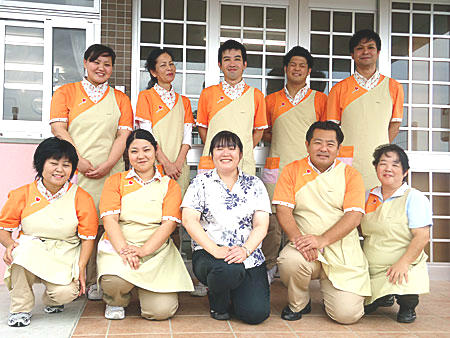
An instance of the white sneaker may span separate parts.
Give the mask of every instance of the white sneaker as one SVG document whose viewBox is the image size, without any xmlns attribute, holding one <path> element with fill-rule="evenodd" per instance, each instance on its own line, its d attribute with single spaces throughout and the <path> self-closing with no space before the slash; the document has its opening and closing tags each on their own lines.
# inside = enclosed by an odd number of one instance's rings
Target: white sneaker
<svg viewBox="0 0 450 338">
<path fill-rule="evenodd" d="M 87 291 L 87 298 L 90 300 L 102 300 L 103 294 L 103 293 L 102 289 L 97 286 L 97 284 L 94 284 L 90 286 Z"/>
<path fill-rule="evenodd" d="M 199 297 L 203 297 L 207 295 L 208 289 L 208 287 L 199 282 L 198 284 L 194 285 L 194 291 L 190 292 L 191 296 Z"/>
<path fill-rule="evenodd" d="M 21 327 L 28 326 L 30 323 L 31 315 L 32 317 L 31 312 L 21 312 L 17 313 L 10 313 L 8 319 L 8 325 L 12 327 Z"/>
<path fill-rule="evenodd" d="M 267 274 L 269 285 L 271 285 L 274 279 L 277 272 L 277 265 L 275 265 L 275 266 L 268 270 L 267 269 Z"/>
<path fill-rule="evenodd" d="M 64 305 L 60 305 L 58 306 L 45 306 L 44 308 L 44 312 L 48 314 L 57 313 L 63 312 L 64 308 Z"/>
<path fill-rule="evenodd" d="M 105 317 L 106 319 L 117 320 L 124 319 L 125 317 L 125 312 L 124 307 L 114 306 L 106 305 L 105 312 Z"/>
</svg>

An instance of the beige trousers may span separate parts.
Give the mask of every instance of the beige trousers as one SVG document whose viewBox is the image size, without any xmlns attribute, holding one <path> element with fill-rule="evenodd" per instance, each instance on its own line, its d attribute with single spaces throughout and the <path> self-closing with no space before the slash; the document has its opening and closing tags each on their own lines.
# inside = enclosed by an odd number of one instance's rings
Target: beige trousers
<svg viewBox="0 0 450 338">
<path fill-rule="evenodd" d="M 10 295 L 11 299 L 10 308 L 10 313 L 27 312 L 31 312 L 35 303 L 35 299 L 32 287 L 33 283 L 43 283 L 46 288 L 42 297 L 44 305 L 51 306 L 63 305 L 69 303 L 78 297 L 79 289 L 79 284 L 78 280 L 74 281 L 67 285 L 60 285 L 51 283 L 36 276 L 32 273 L 21 266 L 13 263 L 11 270 L 11 286 Z"/>
<path fill-rule="evenodd" d="M 173 316 L 178 308 L 178 296 L 176 292 L 170 293 L 159 293 L 146 290 L 137 287 L 141 310 L 141 316 L 147 319 L 156 320 L 164 320 Z M 129 304 L 131 297 L 131 292 L 136 286 L 118 276 L 112 275 L 103 275 L 100 279 L 100 284 L 103 290 L 103 299 L 108 305 L 125 307 Z"/>
<path fill-rule="evenodd" d="M 94 284 L 97 284 L 97 250 L 99 241 L 104 232 L 104 228 L 102 224 L 99 224 L 98 228 L 98 232 L 95 241 L 93 251 L 88 261 L 86 268 L 86 288 L 87 288 Z"/>
<path fill-rule="evenodd" d="M 278 266 L 282 282 L 288 289 L 288 296 L 289 306 L 292 311 L 297 312 L 302 310 L 306 306 L 310 299 L 309 290 L 309 284 L 312 279 L 320 279 L 320 287 L 324 302 L 325 310 L 329 317 L 339 323 L 344 324 L 352 324 L 358 321 L 364 315 L 364 297 L 353 293 L 340 290 L 335 288 L 327 277 L 319 261 L 308 262 L 299 251 L 290 245 L 286 245 L 280 253 L 278 260 Z"/>
<path fill-rule="evenodd" d="M 269 221 L 269 225 L 267 234 L 262 243 L 262 250 L 265 257 L 267 271 L 274 267 L 277 263 L 277 258 L 278 256 L 283 235 L 282 230 L 280 226 L 276 217 L 276 212 L 270 215 Z"/>
</svg>

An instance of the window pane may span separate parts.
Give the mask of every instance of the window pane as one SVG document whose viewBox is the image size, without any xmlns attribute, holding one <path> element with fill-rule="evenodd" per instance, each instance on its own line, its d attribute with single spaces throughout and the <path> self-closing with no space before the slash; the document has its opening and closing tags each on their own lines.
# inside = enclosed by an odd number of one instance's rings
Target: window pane
<svg viewBox="0 0 450 338">
<path fill-rule="evenodd" d="M 94 0 L 11 0 L 9 1 L 28 2 L 33 2 L 50 4 L 61 5 L 81 6 L 84 7 L 94 7 Z"/>
<path fill-rule="evenodd" d="M 425 104 L 429 102 L 429 96 L 428 85 L 420 84 L 412 84 L 412 103 L 423 104 Z"/>
<path fill-rule="evenodd" d="M 42 84 L 43 78 L 43 73 L 41 72 L 24 71 L 10 70 L 5 70 L 5 82 L 10 83 L 17 83 L 38 84 Z M 79 81 L 82 77 L 79 77 L 78 80 Z"/>
<path fill-rule="evenodd" d="M 410 4 L 409 3 L 393 2 L 392 4 L 392 8 L 395 9 L 404 9 L 409 10 L 410 6 Z"/>
<path fill-rule="evenodd" d="M 425 80 L 425 81 L 429 80 L 429 62 L 425 61 L 412 61 L 412 76 L 413 80 Z"/>
<path fill-rule="evenodd" d="M 408 89 L 409 85 L 405 83 L 402 83 L 403 90 L 404 94 L 404 102 L 409 102 L 409 91 Z"/>
<path fill-rule="evenodd" d="M 55 90 L 55 86 L 60 86 L 64 84 L 80 81 L 83 77 L 83 56 L 86 46 L 86 34 L 85 30 L 79 29 L 73 29 L 55 28 L 53 31 L 53 90 Z"/>
<path fill-rule="evenodd" d="M 430 11 L 431 9 L 431 5 L 429 4 L 418 3 L 414 3 L 413 6 L 413 10 L 426 11 Z"/>
<path fill-rule="evenodd" d="M 141 1 L 141 17 L 144 18 L 149 18 L 160 19 L 161 17 L 161 0 L 144 0 L 146 1 Z"/>
<path fill-rule="evenodd" d="M 349 42 L 351 37 L 347 36 L 333 36 L 333 54 L 336 55 L 347 55 L 349 54 L 348 45 L 349 47 Z"/>
<path fill-rule="evenodd" d="M 186 53 L 187 59 L 187 69 L 190 70 L 205 70 L 205 50 L 188 49 Z"/>
<path fill-rule="evenodd" d="M 181 24 L 165 23 L 164 26 L 164 43 L 167 44 L 173 44 L 182 45 L 183 43 L 183 25 Z"/>
<path fill-rule="evenodd" d="M 311 78 L 327 78 L 329 75 L 329 59 L 327 58 L 314 58 L 314 64 L 313 69 L 311 73 Z"/>
<path fill-rule="evenodd" d="M 397 136 L 392 143 L 395 144 L 396 144 L 402 148 L 402 149 L 407 150 L 408 148 L 408 144 L 407 131 L 405 130 L 400 130 Z"/>
<path fill-rule="evenodd" d="M 206 46 L 206 26 L 204 25 L 187 25 L 187 43 L 188 45 L 201 46 Z"/>
<path fill-rule="evenodd" d="M 352 31 L 352 13 L 350 12 L 334 12 L 333 15 L 333 31 L 336 32 L 346 32 L 351 33 Z"/>
<path fill-rule="evenodd" d="M 252 27 L 263 28 L 263 8 L 261 7 L 253 7 L 245 6 L 244 9 L 244 27 Z"/>
<path fill-rule="evenodd" d="M 401 127 L 405 127 L 408 126 L 408 109 L 407 107 L 403 107 L 403 116 L 402 120 Z"/>
<path fill-rule="evenodd" d="M 156 22 L 141 22 L 141 42 L 146 43 L 160 43 L 160 23 Z"/>
<path fill-rule="evenodd" d="M 268 7 L 266 10 L 266 27 L 268 28 L 285 29 L 286 27 L 286 9 L 282 8 L 272 8 Z"/>
<path fill-rule="evenodd" d="M 42 117 L 42 90 L 37 90 L 17 89 L 19 88 L 12 89 L 4 88 L 3 109 L 3 120 L 16 120 L 37 121 L 41 121 Z M 5 88 L 7 85 L 5 82 Z"/>
<path fill-rule="evenodd" d="M 328 11 L 311 11 L 311 30 L 314 31 L 330 31 L 330 12 Z"/>
<path fill-rule="evenodd" d="M 270 31 L 266 32 L 266 43 L 265 47 L 267 52 L 276 52 L 285 53 L 286 51 L 286 33 L 284 32 L 268 32 Z"/>
<path fill-rule="evenodd" d="M 412 187 L 423 192 L 429 192 L 429 173 L 425 172 L 412 172 L 411 177 L 411 183 Z"/>
<path fill-rule="evenodd" d="M 429 57 L 429 38 L 413 37 L 412 42 L 413 47 L 412 50 L 412 56 L 417 57 Z"/>
<path fill-rule="evenodd" d="M 446 105 L 450 104 L 450 86 L 442 85 L 433 85 L 433 104 L 439 104 Z"/>
<path fill-rule="evenodd" d="M 373 30 L 374 28 L 374 15 L 370 13 L 355 13 L 355 32 L 356 32 L 363 29 L 369 29 Z"/>
<path fill-rule="evenodd" d="M 282 76 L 284 75 L 283 64 L 283 56 L 279 56 L 267 55 L 266 58 L 266 69 L 267 75 L 276 76 Z"/>
<path fill-rule="evenodd" d="M 441 81 L 450 82 L 450 64 L 447 62 L 434 62 L 433 65 L 433 80 L 437 81 Z"/>
<path fill-rule="evenodd" d="M 450 128 L 450 123 L 449 118 L 450 112 L 450 108 L 433 108 L 432 113 L 432 123 L 434 128 Z"/>
<path fill-rule="evenodd" d="M 449 140 L 450 132 L 446 131 L 441 131 L 443 132 L 434 132 L 432 133 L 433 143 L 433 151 L 446 152 L 450 152 L 450 147 Z"/>
<path fill-rule="evenodd" d="M 328 86 L 328 81 L 311 81 L 310 84 L 310 88 L 324 93 L 327 94 L 328 94 L 329 91 Z"/>
<path fill-rule="evenodd" d="M 434 9 L 435 11 L 450 12 L 450 5 L 435 4 L 434 7 Z"/>
<path fill-rule="evenodd" d="M 449 221 L 446 219 L 433 219 L 433 227 L 432 225 L 433 238 L 443 239 L 447 239 L 450 238 L 450 228 Z"/>
<path fill-rule="evenodd" d="M 245 82 L 250 86 L 254 87 L 260 90 L 262 90 L 262 88 L 261 79 L 257 78 L 245 78 Z"/>
<path fill-rule="evenodd" d="M 145 67 L 146 60 L 148 56 L 151 52 L 152 50 L 158 48 L 156 47 L 140 47 L 140 67 Z"/>
<path fill-rule="evenodd" d="M 204 87 L 204 75 L 202 74 L 186 74 L 186 92 L 187 94 L 196 95 L 200 95 L 201 92 Z"/>
<path fill-rule="evenodd" d="M 449 193 L 450 191 L 450 174 L 448 173 L 433 173 L 433 191 L 436 192 L 442 192 Z M 450 231 L 450 226 L 449 229 Z"/>
<path fill-rule="evenodd" d="M 150 76 L 148 72 L 146 71 L 140 71 L 139 92 L 140 91 L 147 89 L 149 81 L 150 81 Z"/>
<path fill-rule="evenodd" d="M 188 21 L 195 21 L 206 22 L 206 0 L 187 0 L 187 17 Z"/>
<path fill-rule="evenodd" d="M 351 61 L 349 60 L 333 59 L 332 66 L 332 75 L 333 79 L 343 79 L 351 75 Z"/>
<path fill-rule="evenodd" d="M 392 56 L 408 56 L 409 54 L 409 38 L 407 37 L 401 37 L 393 36 L 391 40 L 392 40 L 392 45 L 391 52 Z"/>
<path fill-rule="evenodd" d="M 408 80 L 408 60 L 392 60 L 391 67 L 391 74 L 394 79 L 401 80 Z"/>
<path fill-rule="evenodd" d="M 392 32 L 395 33 L 409 33 L 409 13 L 392 13 Z"/>
<path fill-rule="evenodd" d="M 414 127 L 428 127 L 428 108 L 422 107 L 412 107 L 411 110 L 412 121 L 411 124 Z"/>
<path fill-rule="evenodd" d="M 243 32 L 244 41 L 243 42 L 247 49 L 251 51 L 262 51 L 263 49 L 263 32 L 261 31 L 247 31 L 247 30 Z"/>
<path fill-rule="evenodd" d="M 268 95 L 277 91 L 281 90 L 284 86 L 284 80 L 278 79 L 268 79 L 266 82 L 266 95 Z"/>
<path fill-rule="evenodd" d="M 236 29 L 221 29 L 221 37 L 223 37 L 227 39 L 240 39 L 241 34 L 240 36 L 241 31 Z"/>
<path fill-rule="evenodd" d="M 434 34 L 437 35 L 449 35 L 450 31 L 450 15 L 434 15 L 434 24 L 433 22 L 434 28 Z"/>
<path fill-rule="evenodd" d="M 247 57 L 247 67 L 245 71 L 246 74 L 253 75 L 262 75 L 262 55 L 248 54 Z"/>
<path fill-rule="evenodd" d="M 182 87 L 183 77 L 183 73 L 181 73 L 177 72 L 174 80 L 172 83 L 173 89 L 174 87 L 175 92 L 180 93 L 182 93 Z"/>
<path fill-rule="evenodd" d="M 450 196 L 433 196 L 433 214 L 435 215 L 439 215 L 446 216 L 450 215 L 450 209 L 449 211 L 450 203 Z M 447 252 L 450 253 L 450 250 Z"/>
<path fill-rule="evenodd" d="M 241 6 L 226 5 L 222 5 L 221 8 L 221 25 L 232 26 L 240 26 L 241 24 Z"/>
<path fill-rule="evenodd" d="M 433 39 L 434 49 L 434 57 L 445 58 L 450 58 L 450 39 Z"/>
<path fill-rule="evenodd" d="M 178 20 L 183 20 L 184 18 L 184 1 L 182 0 L 164 0 L 164 17 L 165 19 Z"/>
<path fill-rule="evenodd" d="M 329 36 L 327 35 L 322 35 L 312 34 L 311 37 L 311 53 L 314 54 L 319 54 L 328 55 L 329 53 Z"/>
<path fill-rule="evenodd" d="M 420 34 L 429 34 L 430 32 L 430 15 L 428 14 L 413 14 L 413 33 Z"/>
<path fill-rule="evenodd" d="M 412 135 L 411 139 L 412 143 L 412 150 L 415 151 L 429 151 L 428 132 L 426 131 L 419 131 L 413 130 L 411 131 Z"/>
<path fill-rule="evenodd" d="M 177 69 L 183 69 L 183 50 L 180 48 L 167 48 L 167 49 L 172 55 L 174 63 Z"/>
</svg>

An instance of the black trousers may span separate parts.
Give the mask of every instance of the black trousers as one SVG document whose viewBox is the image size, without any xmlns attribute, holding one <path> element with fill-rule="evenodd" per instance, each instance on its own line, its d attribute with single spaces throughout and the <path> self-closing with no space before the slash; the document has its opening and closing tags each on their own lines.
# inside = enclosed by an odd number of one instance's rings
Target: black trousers
<svg viewBox="0 0 450 338">
<path fill-rule="evenodd" d="M 237 264 L 229 264 L 222 259 L 217 259 L 204 250 L 198 250 L 193 253 L 192 260 L 194 273 L 200 282 L 208 286 L 208 293 L 210 309 L 219 313 L 229 312 L 230 303 L 235 316 L 239 319 L 250 324 L 257 324 L 267 319 L 270 314 L 270 288 L 268 283 L 265 263 L 259 266 L 245 270 L 243 263 Z"/>
</svg>

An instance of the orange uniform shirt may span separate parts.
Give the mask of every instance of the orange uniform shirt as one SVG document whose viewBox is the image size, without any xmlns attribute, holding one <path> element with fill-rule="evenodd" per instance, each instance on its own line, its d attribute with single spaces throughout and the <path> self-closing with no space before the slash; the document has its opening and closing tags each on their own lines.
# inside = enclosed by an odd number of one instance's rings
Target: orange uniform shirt
<svg viewBox="0 0 450 338">
<path fill-rule="evenodd" d="M 197 117 L 197 125 L 203 127 L 208 128 L 209 123 L 214 115 L 227 105 L 233 101 L 233 100 L 226 95 L 222 88 L 222 84 L 217 84 L 204 89 L 200 96 L 198 104 Z M 254 97 L 255 114 L 254 117 L 254 129 L 263 129 L 267 128 L 266 107 L 264 97 L 261 91 L 255 88 Z M 244 93 L 251 87 L 246 84 L 245 85 Z"/>
</svg>

